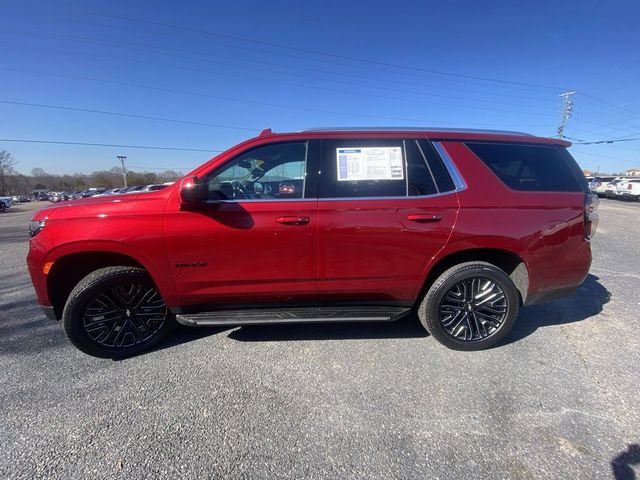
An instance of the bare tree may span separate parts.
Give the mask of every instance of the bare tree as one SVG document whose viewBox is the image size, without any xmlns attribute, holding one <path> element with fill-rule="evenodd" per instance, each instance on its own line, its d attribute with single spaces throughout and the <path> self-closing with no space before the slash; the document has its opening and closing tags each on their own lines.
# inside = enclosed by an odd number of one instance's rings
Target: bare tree
<svg viewBox="0 0 640 480">
<path fill-rule="evenodd" d="M 13 172 L 13 166 L 17 163 L 10 153 L 6 150 L 2 149 L 0 152 L 0 195 L 5 196 L 5 177 L 9 175 Z"/>
</svg>

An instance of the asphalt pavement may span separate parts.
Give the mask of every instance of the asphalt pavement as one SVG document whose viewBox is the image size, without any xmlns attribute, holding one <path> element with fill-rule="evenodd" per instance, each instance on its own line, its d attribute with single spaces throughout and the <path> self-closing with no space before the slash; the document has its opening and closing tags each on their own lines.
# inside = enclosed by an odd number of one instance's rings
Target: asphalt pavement
<svg viewBox="0 0 640 480">
<path fill-rule="evenodd" d="M 0 216 L 0 478 L 132 478 L 250 478 L 597 479 L 631 479 L 640 476 L 640 203 L 603 200 L 600 207 L 601 223 L 593 243 L 594 259 L 590 277 L 573 297 L 522 309 L 515 329 L 498 348 L 476 353 L 449 351 L 427 335 L 414 317 L 390 324 L 357 325 L 345 324 L 249 327 L 226 329 L 181 329 L 171 341 L 146 354 L 121 361 L 91 358 L 70 346 L 59 324 L 46 319 L 37 307 L 24 260 L 28 249 L 27 223 L 37 204 L 19 204 Z"/>
</svg>

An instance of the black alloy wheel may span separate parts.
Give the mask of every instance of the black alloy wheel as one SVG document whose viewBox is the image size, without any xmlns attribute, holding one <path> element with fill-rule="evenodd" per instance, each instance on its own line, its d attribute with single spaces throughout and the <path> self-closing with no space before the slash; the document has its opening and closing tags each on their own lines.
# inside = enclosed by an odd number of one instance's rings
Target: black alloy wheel
<svg viewBox="0 0 640 480">
<path fill-rule="evenodd" d="M 99 345 L 110 348 L 119 348 L 130 347 L 147 341 L 160 331 L 166 320 L 168 310 L 158 291 L 154 286 L 137 283 L 116 285 L 97 294 L 84 310 L 83 326 L 89 338 Z"/>
<path fill-rule="evenodd" d="M 472 341 L 485 339 L 498 331 L 506 316 L 507 310 L 507 302 L 505 293 L 494 281 L 485 277 L 472 277 L 460 281 L 451 287 L 444 296 L 439 307 L 439 321 L 446 332 L 454 338 L 463 341 Z"/>
<path fill-rule="evenodd" d="M 62 316 L 62 320 L 67 336 L 74 345 L 84 352 L 97 357 L 120 358 L 135 355 L 150 348 L 168 335 L 175 326 L 175 320 L 147 272 L 141 268 L 125 266 L 105 267 L 92 272 L 79 282 L 69 295 Z"/>
<path fill-rule="evenodd" d="M 507 334 L 514 324 L 519 310 L 520 300 L 519 292 L 508 275 L 497 267 L 489 263 L 477 261 L 464 263 L 450 268 L 441 274 L 431 285 L 418 309 L 418 315 L 422 324 L 435 339 L 449 348 L 460 350 L 479 350 L 491 347 L 497 343 Z"/>
</svg>

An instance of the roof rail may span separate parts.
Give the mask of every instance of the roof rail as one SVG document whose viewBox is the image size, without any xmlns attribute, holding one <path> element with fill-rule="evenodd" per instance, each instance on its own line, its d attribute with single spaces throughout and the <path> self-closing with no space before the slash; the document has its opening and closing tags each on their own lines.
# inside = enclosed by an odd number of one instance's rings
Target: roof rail
<svg viewBox="0 0 640 480">
<path fill-rule="evenodd" d="M 524 136 L 532 136 L 531 134 L 523 132 L 503 130 L 479 129 L 453 128 L 448 128 L 444 127 L 440 128 L 436 127 L 377 127 L 368 126 L 364 127 L 328 127 L 305 129 L 299 132 L 329 132 L 352 131 L 387 131 L 391 132 L 398 131 L 435 132 L 446 132 L 469 133 L 487 133 Z"/>
</svg>

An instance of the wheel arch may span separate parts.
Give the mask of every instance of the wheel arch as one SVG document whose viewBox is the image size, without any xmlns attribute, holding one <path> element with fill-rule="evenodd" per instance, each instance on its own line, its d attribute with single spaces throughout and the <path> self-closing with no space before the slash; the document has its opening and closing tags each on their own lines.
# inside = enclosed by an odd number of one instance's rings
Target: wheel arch
<svg viewBox="0 0 640 480">
<path fill-rule="evenodd" d="M 100 268 L 112 266 L 131 266 L 141 268 L 147 271 L 163 296 L 162 285 L 156 280 L 158 275 L 149 266 L 149 262 L 142 260 L 128 253 L 111 249 L 90 249 L 79 252 L 68 252 L 57 256 L 47 276 L 47 292 L 50 302 L 53 307 L 56 318 L 60 319 L 66 302 L 70 293 L 80 280 L 90 273 Z"/>
<path fill-rule="evenodd" d="M 418 303 L 423 297 L 429 288 L 433 283 L 443 272 L 457 264 L 474 261 L 481 261 L 489 263 L 503 270 L 511 279 L 519 292 L 521 304 L 526 303 L 529 285 L 529 272 L 525 261 L 520 254 L 508 249 L 479 247 L 477 248 L 467 248 L 449 252 L 441 256 L 433 262 L 429 269 L 418 297 Z"/>
</svg>

